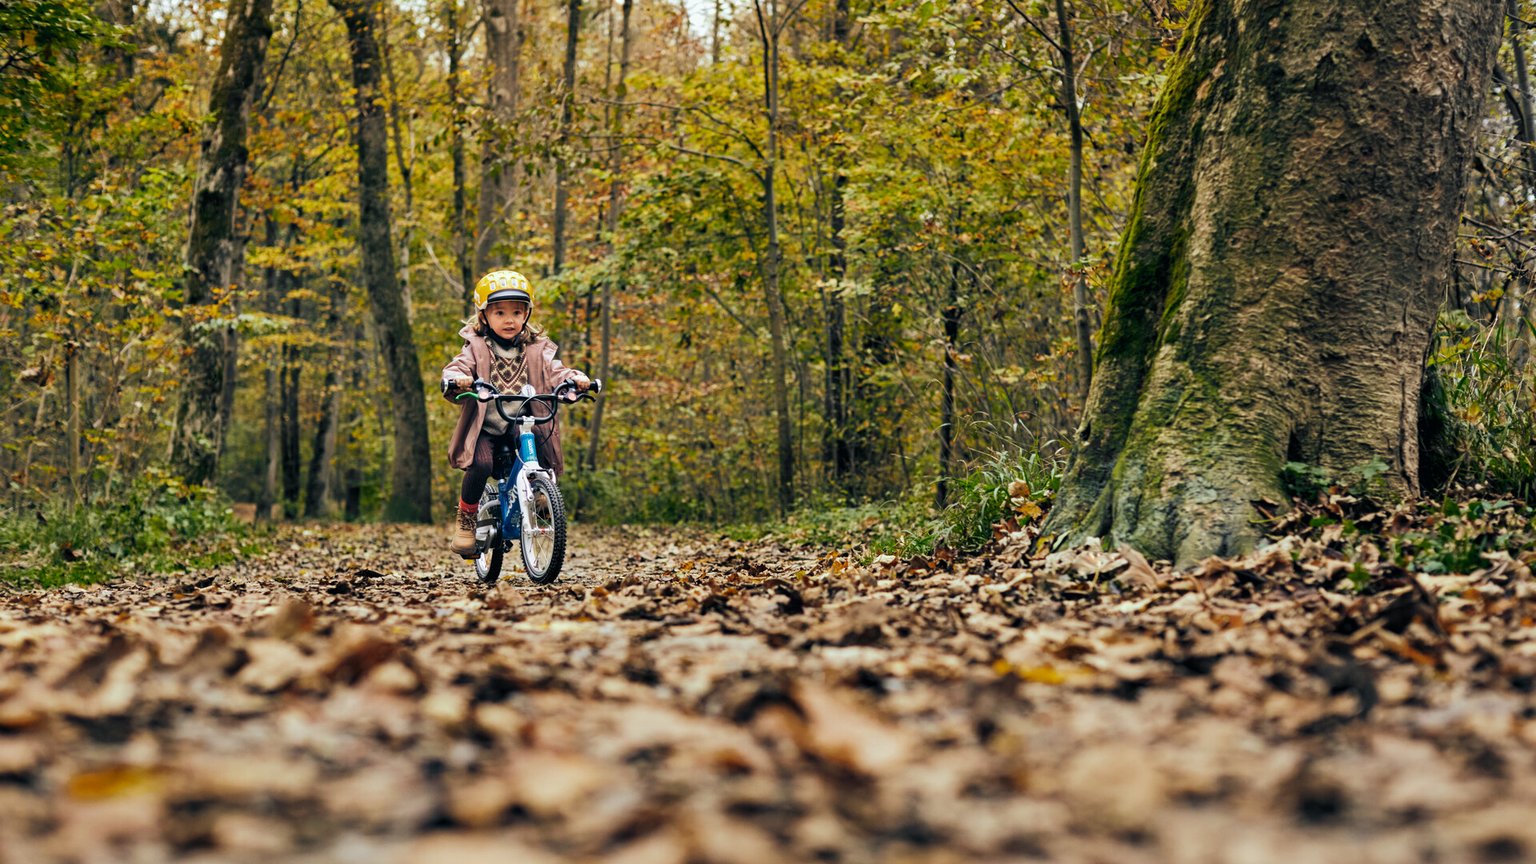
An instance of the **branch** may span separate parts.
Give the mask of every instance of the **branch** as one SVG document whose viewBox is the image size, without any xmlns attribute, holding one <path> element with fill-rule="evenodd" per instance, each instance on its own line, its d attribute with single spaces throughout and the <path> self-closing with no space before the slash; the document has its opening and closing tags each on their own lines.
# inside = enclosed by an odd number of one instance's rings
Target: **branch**
<svg viewBox="0 0 1536 864">
<path fill-rule="evenodd" d="M 964 36 L 1005 56 L 1022 68 L 1030 71 L 1041 77 L 1049 74 L 1051 70 L 1042 71 L 1033 65 L 1024 58 L 998 43 L 990 40 L 982 35 L 968 32 L 966 28 L 951 19 L 941 16 L 939 20 L 951 26 L 951 32 L 957 32 Z"/>
<path fill-rule="evenodd" d="M 808 0 L 796 0 L 789 10 L 779 17 L 778 26 L 776 29 L 775 36 L 781 35 L 788 24 L 799 11 L 807 4 Z"/>
<path fill-rule="evenodd" d="M 631 102 L 617 102 L 611 103 L 616 105 L 650 107 L 676 111 L 686 111 L 699 114 L 715 124 L 748 146 L 759 159 L 763 159 L 764 155 L 754 139 L 744 132 L 705 109 L 696 105 L 681 105 L 638 100 Z"/>
<path fill-rule="evenodd" d="M 261 101 L 261 106 L 257 113 L 264 114 L 275 96 L 283 73 L 294 49 L 300 37 L 301 19 L 303 8 L 303 0 L 298 0 L 294 14 L 293 36 L 287 46 L 276 68 L 270 76 L 270 86 L 266 94 Z"/>
<path fill-rule="evenodd" d="M 723 154 L 710 153 L 693 149 L 667 141 L 661 141 L 662 144 L 680 153 L 727 162 L 738 166 L 752 174 L 760 183 L 764 182 L 764 176 L 757 170 L 739 158 Z"/>
<path fill-rule="evenodd" d="M 1014 0 L 1006 0 L 1007 4 L 1033 29 L 1049 44 L 1060 54 L 1065 54 L 1065 52 L 1059 44 L 1039 25 L 1025 12 L 1020 8 Z"/>
<path fill-rule="evenodd" d="M 1519 271 L 1509 267 L 1502 267 L 1490 264 L 1459 258 L 1455 258 L 1454 263 L 1461 265 L 1473 267 L 1493 272 L 1508 273 L 1515 273 Z"/>
<path fill-rule="evenodd" d="M 463 295 L 465 289 L 461 282 L 450 274 L 441 264 L 436 254 L 430 239 L 424 238 L 422 239 L 429 257 L 441 276 L 450 286 L 454 288 L 459 295 Z"/>
<path fill-rule="evenodd" d="M 700 284 L 705 292 L 715 301 L 726 314 L 740 325 L 744 331 L 750 334 L 757 339 L 762 339 L 763 335 L 758 329 L 741 318 L 718 294 L 705 280 L 701 279 Z"/>
</svg>

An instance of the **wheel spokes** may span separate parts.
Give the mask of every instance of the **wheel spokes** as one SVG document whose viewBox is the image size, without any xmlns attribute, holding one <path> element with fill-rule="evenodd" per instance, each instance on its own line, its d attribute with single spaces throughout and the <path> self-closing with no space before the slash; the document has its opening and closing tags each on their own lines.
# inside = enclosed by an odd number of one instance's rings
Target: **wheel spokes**
<svg viewBox="0 0 1536 864">
<path fill-rule="evenodd" d="M 552 511 L 548 496 L 541 491 L 537 492 L 530 503 L 530 526 L 526 540 L 530 553 L 531 563 L 541 571 L 547 567 L 553 554 L 553 536 L 554 532 Z"/>
</svg>

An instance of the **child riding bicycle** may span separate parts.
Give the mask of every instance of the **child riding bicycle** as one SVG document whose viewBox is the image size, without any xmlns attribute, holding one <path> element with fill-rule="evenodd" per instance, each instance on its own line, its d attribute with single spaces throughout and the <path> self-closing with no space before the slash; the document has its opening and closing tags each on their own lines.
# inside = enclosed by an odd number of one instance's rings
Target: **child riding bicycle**
<svg viewBox="0 0 1536 864">
<path fill-rule="evenodd" d="M 475 313 L 458 333 L 466 341 L 459 354 L 442 369 L 442 394 L 449 399 L 472 387 L 475 380 L 489 381 L 501 393 L 517 393 L 526 383 L 539 393 L 548 393 L 564 382 L 574 382 L 579 393 L 587 390 L 591 382 L 583 372 L 565 366 L 556 356 L 559 347 L 529 320 L 533 310 L 533 292 L 527 277 L 508 268 L 487 272 L 476 284 L 474 292 Z M 464 558 L 476 554 L 475 523 L 481 497 L 493 469 L 494 438 L 516 433 L 498 411 L 487 411 L 487 403 L 469 399 L 464 403 L 448 449 L 451 465 L 465 471 L 450 544 L 451 552 Z M 552 422 L 535 429 L 538 463 L 559 475 L 564 469 L 558 424 Z"/>
</svg>

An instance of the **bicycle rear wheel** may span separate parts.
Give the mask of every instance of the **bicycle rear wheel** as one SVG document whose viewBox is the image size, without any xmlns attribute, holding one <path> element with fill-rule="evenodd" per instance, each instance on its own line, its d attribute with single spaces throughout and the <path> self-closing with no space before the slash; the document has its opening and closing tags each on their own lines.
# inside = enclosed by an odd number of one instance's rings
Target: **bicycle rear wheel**
<svg viewBox="0 0 1536 864">
<path fill-rule="evenodd" d="M 485 490 L 482 494 L 476 528 L 477 535 L 483 534 L 485 527 L 489 527 L 489 535 L 482 544 L 478 554 L 474 560 L 476 574 L 480 581 L 487 585 L 493 585 L 498 581 L 503 563 L 505 544 L 500 533 L 501 514 L 499 501 L 496 491 L 495 480 L 487 483 Z"/>
<path fill-rule="evenodd" d="M 559 489 L 551 476 L 544 473 L 534 473 L 529 477 L 530 497 L 524 504 L 527 509 L 529 527 L 523 529 L 521 539 L 522 560 L 530 579 L 536 584 L 549 584 L 557 578 L 563 563 L 567 531 L 565 507 Z"/>
</svg>

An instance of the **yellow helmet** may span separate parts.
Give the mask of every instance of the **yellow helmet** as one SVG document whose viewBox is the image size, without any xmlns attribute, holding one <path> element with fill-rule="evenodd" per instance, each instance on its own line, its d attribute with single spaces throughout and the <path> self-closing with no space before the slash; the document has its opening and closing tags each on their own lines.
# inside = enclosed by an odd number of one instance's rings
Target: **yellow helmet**
<svg viewBox="0 0 1536 864">
<path fill-rule="evenodd" d="M 477 281 L 474 291 L 474 301 L 477 310 L 484 310 L 489 303 L 505 300 L 520 300 L 532 306 L 532 290 L 528 279 L 519 272 L 509 269 L 499 269 L 488 272 Z"/>
</svg>

